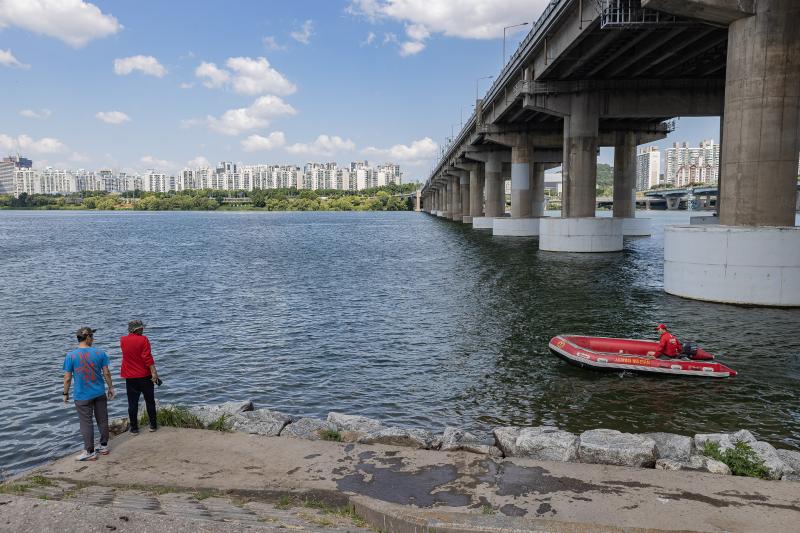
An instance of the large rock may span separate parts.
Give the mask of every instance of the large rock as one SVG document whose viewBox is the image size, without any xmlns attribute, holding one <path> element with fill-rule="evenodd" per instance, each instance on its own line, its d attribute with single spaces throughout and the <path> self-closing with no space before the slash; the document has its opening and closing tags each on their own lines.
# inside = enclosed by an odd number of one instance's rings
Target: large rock
<svg viewBox="0 0 800 533">
<path fill-rule="evenodd" d="M 724 475 L 731 475 L 730 468 L 722 462 L 700 455 L 692 455 L 684 461 L 665 458 L 656 460 L 655 469 L 674 471 L 691 471 L 706 472 Z"/>
<path fill-rule="evenodd" d="M 111 436 L 116 436 L 124 433 L 128 431 L 130 426 L 128 417 L 120 417 L 120 418 L 109 419 L 109 432 Z"/>
<path fill-rule="evenodd" d="M 190 407 L 189 410 L 192 414 L 198 417 L 206 427 L 217 420 L 225 414 L 226 418 L 245 412 L 253 411 L 254 407 L 252 400 L 238 401 L 227 402 L 220 404 L 207 405 Z"/>
<path fill-rule="evenodd" d="M 380 421 L 366 417 L 357 415 L 351 415 L 335 412 L 330 412 L 327 417 L 327 421 L 335 426 L 338 431 L 353 431 L 363 433 L 368 433 L 377 431 L 383 428 L 383 425 Z"/>
<path fill-rule="evenodd" d="M 630 434 L 608 429 L 597 429 L 584 432 L 580 435 L 578 451 L 578 458 L 580 462 L 637 467 L 653 467 L 656 460 L 656 442 L 651 438 L 640 435 Z"/>
<path fill-rule="evenodd" d="M 516 444 L 517 439 L 519 436 L 521 428 L 509 426 L 494 428 L 493 433 L 495 440 L 495 444 L 502 452 L 507 457 L 512 457 L 517 456 L 518 452 Z"/>
<path fill-rule="evenodd" d="M 430 449 L 435 439 L 431 432 L 425 430 L 391 427 L 380 429 L 366 434 L 359 438 L 358 442 L 364 444 L 382 444 L 394 446 L 400 446 L 411 447 L 421 449 Z"/>
<path fill-rule="evenodd" d="M 266 436 L 278 436 L 286 425 L 290 423 L 292 419 L 290 416 L 279 412 L 266 409 L 257 409 L 257 410 L 236 414 L 231 416 L 232 427 L 235 431 Z"/>
<path fill-rule="evenodd" d="M 446 427 L 440 440 L 441 442 L 439 449 L 443 451 L 465 451 L 497 457 L 503 456 L 499 448 L 492 446 L 490 442 L 481 439 L 473 434 L 458 428 L 452 427 Z M 435 441 L 432 447 L 436 448 Z"/>
<path fill-rule="evenodd" d="M 656 442 L 656 449 L 657 457 L 663 459 L 670 459 L 678 461 L 688 461 L 693 454 L 694 450 L 693 438 L 675 434 L 663 432 L 656 432 L 652 433 L 644 433 L 643 436 L 651 438 Z"/>
<path fill-rule="evenodd" d="M 280 436 L 287 437 L 310 440 L 322 440 L 321 433 L 327 430 L 335 430 L 334 426 L 328 422 L 312 418 L 300 418 L 286 426 L 280 434 Z"/>
<path fill-rule="evenodd" d="M 776 452 L 779 458 L 783 461 L 785 465 L 793 470 L 796 474 L 800 475 L 800 452 L 791 450 L 780 449 L 776 449 Z"/>
<path fill-rule="evenodd" d="M 724 433 L 697 434 L 694 438 L 694 443 L 695 447 L 699 452 L 703 452 L 704 448 L 706 442 L 715 442 L 719 447 L 721 452 L 734 447 L 736 443 L 743 442 L 751 445 L 756 443 L 757 439 L 748 430 L 741 430 L 731 434 Z"/>
<path fill-rule="evenodd" d="M 578 437 L 572 433 L 550 426 L 542 426 L 538 427 L 527 427 L 521 429 L 515 444 L 517 456 L 547 461 L 575 461 L 577 457 L 578 445 Z"/>
<path fill-rule="evenodd" d="M 793 469 L 784 463 L 773 446 L 766 442 L 758 441 L 750 445 L 758 457 L 762 460 L 769 473 L 768 479 L 778 480 L 785 474 L 790 474 L 794 473 Z"/>
</svg>

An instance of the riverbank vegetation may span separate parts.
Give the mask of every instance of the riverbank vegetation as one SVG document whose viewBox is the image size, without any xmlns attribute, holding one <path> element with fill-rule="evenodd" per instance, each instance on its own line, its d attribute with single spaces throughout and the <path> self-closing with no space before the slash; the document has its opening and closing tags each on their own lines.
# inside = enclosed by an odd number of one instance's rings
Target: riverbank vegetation
<svg viewBox="0 0 800 533">
<path fill-rule="evenodd" d="M 298 190 L 294 188 L 245 191 L 241 190 L 224 191 L 207 189 L 165 193 L 130 191 L 119 194 L 91 191 L 66 195 L 46 195 L 21 193 L 18 198 L 0 194 L 0 209 L 22 209 L 139 210 L 147 211 L 200 210 L 204 211 L 223 210 L 282 211 L 397 211 L 412 210 L 414 206 L 413 198 L 408 197 L 417 189 L 416 183 L 384 186 L 355 192 L 336 190 Z"/>
</svg>

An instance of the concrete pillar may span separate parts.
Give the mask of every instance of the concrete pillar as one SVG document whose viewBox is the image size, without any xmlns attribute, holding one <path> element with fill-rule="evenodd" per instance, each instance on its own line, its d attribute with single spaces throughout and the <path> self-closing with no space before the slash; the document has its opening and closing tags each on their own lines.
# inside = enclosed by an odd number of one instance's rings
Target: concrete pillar
<svg viewBox="0 0 800 533">
<path fill-rule="evenodd" d="M 720 224 L 736 226 L 795 226 L 795 202 L 798 154 L 800 150 L 800 32 L 797 27 L 800 20 L 800 3 L 796 0 L 760 0 L 755 3 L 756 15 L 733 21 L 729 27 L 724 116 L 721 180 L 723 184 L 720 204 Z"/>
<path fill-rule="evenodd" d="M 535 163 L 533 166 L 531 192 L 532 190 L 532 206 L 531 215 L 534 217 L 543 217 L 546 208 L 545 191 L 545 165 L 541 163 Z"/>
<path fill-rule="evenodd" d="M 518 142 L 511 146 L 511 218 L 528 218 L 532 216 L 533 147 L 528 140 L 527 134 L 522 133 L 518 135 Z"/>
<path fill-rule="evenodd" d="M 449 219 L 456 221 L 461 221 L 461 199 L 460 176 L 454 175 L 450 175 L 451 195 L 451 207 L 449 210 Z"/>
<path fill-rule="evenodd" d="M 485 217 L 499 217 L 504 216 L 505 208 L 505 199 L 504 180 L 502 176 L 502 160 L 500 152 L 490 152 L 487 157 L 485 164 Z"/>
<path fill-rule="evenodd" d="M 613 216 L 621 218 L 635 218 L 635 197 L 636 175 L 636 153 L 637 141 L 635 132 L 617 132 L 614 153 L 613 200 Z"/>
<path fill-rule="evenodd" d="M 484 183 L 485 179 L 483 162 L 476 162 L 469 171 L 469 176 L 470 184 L 469 188 L 470 196 L 470 216 L 474 218 L 484 216 L 484 209 L 483 205 L 484 197 Z"/>
<path fill-rule="evenodd" d="M 461 204 L 461 211 L 462 221 L 464 221 L 464 217 L 470 217 L 470 179 L 468 171 L 462 170 L 460 173 Z"/>
<path fill-rule="evenodd" d="M 562 217 L 569 218 L 594 217 L 596 208 L 597 140 L 599 128 L 599 108 L 597 94 L 583 92 L 572 95 L 570 115 L 564 119 L 565 127 L 564 135 L 565 157 L 567 163 L 564 167 L 564 195 L 567 199 Z"/>
</svg>

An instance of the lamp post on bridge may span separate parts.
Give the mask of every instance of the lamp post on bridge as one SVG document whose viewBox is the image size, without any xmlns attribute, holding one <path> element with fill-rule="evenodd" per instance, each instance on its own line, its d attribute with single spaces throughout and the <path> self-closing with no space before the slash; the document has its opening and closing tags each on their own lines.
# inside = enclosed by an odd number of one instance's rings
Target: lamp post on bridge
<svg viewBox="0 0 800 533">
<path fill-rule="evenodd" d="M 476 103 L 479 98 L 479 82 L 482 80 L 488 79 L 492 79 L 495 77 L 493 76 L 483 76 L 485 77 L 481 77 L 476 80 Z"/>
<path fill-rule="evenodd" d="M 509 29 L 530 25 L 528 22 L 518 24 L 509 26 L 503 28 L 503 56 L 502 61 L 501 68 L 505 66 L 506 62 L 506 30 Z"/>
</svg>

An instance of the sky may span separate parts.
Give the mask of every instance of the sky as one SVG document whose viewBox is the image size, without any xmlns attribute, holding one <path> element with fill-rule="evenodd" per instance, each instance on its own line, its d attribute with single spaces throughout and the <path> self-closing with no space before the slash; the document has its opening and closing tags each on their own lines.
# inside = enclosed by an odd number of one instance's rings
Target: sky
<svg viewBox="0 0 800 533">
<path fill-rule="evenodd" d="M 0 0 L 0 154 L 19 153 L 34 160 L 35 167 L 178 171 L 181 167 L 220 162 L 302 164 L 309 161 L 391 161 L 402 165 L 406 181 L 425 180 L 440 147 L 472 112 L 477 78 L 498 74 L 502 63 L 503 27 L 537 19 L 547 0 L 186 0 L 121 2 L 94 0 Z M 718 138 L 718 118 L 683 119 L 662 146 L 684 140 L 694 144 L 705 138 Z M 507 55 L 511 54 L 525 34 L 523 27 L 510 30 L 506 42 Z M 613 164 L 613 149 L 602 149 L 599 161 Z M 480 89 L 485 91 L 490 83 L 484 80 Z"/>
</svg>

